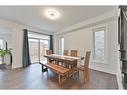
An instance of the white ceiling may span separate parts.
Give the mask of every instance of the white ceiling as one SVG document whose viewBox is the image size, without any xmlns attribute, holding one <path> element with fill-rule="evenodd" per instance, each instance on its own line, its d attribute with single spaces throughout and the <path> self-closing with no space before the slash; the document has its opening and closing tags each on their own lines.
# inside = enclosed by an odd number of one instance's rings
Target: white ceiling
<svg viewBox="0 0 127 95">
<path fill-rule="evenodd" d="M 62 29 L 64 29 L 74 24 L 81 23 L 79 22 L 84 21 L 86 20 L 97 16 L 109 11 L 113 10 L 116 7 L 114 6 L 0 6 L 0 18 L 5 19 L 12 21 L 29 26 L 31 26 L 39 29 L 44 30 L 48 32 L 53 32 L 58 31 Z M 61 15 L 59 19 L 55 20 L 51 20 L 45 17 L 45 15 L 43 13 L 45 9 L 49 9 L 47 8 L 54 8 L 59 11 Z"/>
</svg>

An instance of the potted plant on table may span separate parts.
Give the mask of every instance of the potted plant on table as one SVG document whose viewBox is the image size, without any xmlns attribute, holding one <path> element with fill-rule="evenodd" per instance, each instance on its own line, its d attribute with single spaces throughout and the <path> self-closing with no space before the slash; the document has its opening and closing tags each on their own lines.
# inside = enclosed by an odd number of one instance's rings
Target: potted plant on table
<svg viewBox="0 0 127 95">
<path fill-rule="evenodd" d="M 0 54 L 2 61 L 1 63 L 3 64 L 0 64 L 1 68 L 2 67 L 6 65 L 6 63 L 4 63 L 4 59 L 6 55 L 10 54 L 10 50 L 12 49 L 7 50 L 9 49 L 0 49 Z"/>
</svg>

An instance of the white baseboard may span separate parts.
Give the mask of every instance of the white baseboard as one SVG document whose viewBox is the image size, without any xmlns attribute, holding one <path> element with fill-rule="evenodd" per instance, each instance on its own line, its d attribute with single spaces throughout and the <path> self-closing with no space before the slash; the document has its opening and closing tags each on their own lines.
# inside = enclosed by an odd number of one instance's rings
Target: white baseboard
<svg viewBox="0 0 127 95">
<path fill-rule="evenodd" d="M 19 65 L 14 65 L 12 62 L 12 69 L 21 68 L 23 66 L 18 64 Z"/>
<path fill-rule="evenodd" d="M 95 66 L 97 67 L 91 66 L 88 68 L 95 70 L 107 73 L 113 74 L 117 75 L 115 74 L 117 73 L 112 70 L 105 68 L 100 67 L 98 66 L 99 67 Z"/>
</svg>

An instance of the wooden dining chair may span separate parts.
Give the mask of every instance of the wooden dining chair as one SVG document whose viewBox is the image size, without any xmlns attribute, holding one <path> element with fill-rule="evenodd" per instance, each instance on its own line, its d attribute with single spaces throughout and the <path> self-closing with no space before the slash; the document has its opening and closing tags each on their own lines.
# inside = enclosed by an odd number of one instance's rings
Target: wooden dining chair
<svg viewBox="0 0 127 95">
<path fill-rule="evenodd" d="M 64 50 L 63 53 L 64 56 L 68 56 L 68 52 L 70 52 L 68 50 Z M 64 62 L 59 61 L 60 64 L 61 62 L 61 66 L 65 66 L 66 67 Z"/>
<path fill-rule="evenodd" d="M 70 56 L 77 57 L 78 53 L 78 51 L 76 50 L 71 50 L 71 52 Z"/>
<path fill-rule="evenodd" d="M 80 72 L 78 71 L 82 71 L 84 76 L 84 82 L 85 82 L 89 80 L 89 63 L 91 51 L 87 51 L 85 56 L 84 65 L 80 65 L 76 68 L 75 68 L 78 73 Z"/>
<path fill-rule="evenodd" d="M 63 55 L 68 56 L 69 51 L 68 50 L 64 50 L 63 53 Z"/>
<path fill-rule="evenodd" d="M 52 50 L 46 50 L 46 54 L 48 55 L 53 54 Z"/>
<path fill-rule="evenodd" d="M 52 50 L 46 50 L 46 54 L 49 55 L 53 54 Z M 55 60 L 51 59 L 47 59 L 48 62 L 53 62 Z"/>
<path fill-rule="evenodd" d="M 71 50 L 70 52 L 70 56 L 75 57 L 79 56 L 78 55 L 78 51 L 76 50 Z M 72 68 L 77 67 L 77 60 L 74 62 L 75 63 L 69 66 L 67 64 L 67 67 Z"/>
</svg>

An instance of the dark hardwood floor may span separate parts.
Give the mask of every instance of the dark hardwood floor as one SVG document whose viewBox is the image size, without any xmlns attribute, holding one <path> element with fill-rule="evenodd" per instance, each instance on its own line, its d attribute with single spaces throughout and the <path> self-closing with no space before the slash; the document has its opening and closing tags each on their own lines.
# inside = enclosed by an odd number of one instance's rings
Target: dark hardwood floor
<svg viewBox="0 0 127 95">
<path fill-rule="evenodd" d="M 15 70 L 7 69 L 9 70 L 0 71 L 0 89 L 118 89 L 118 87 L 116 77 L 115 75 L 109 74 L 106 73 L 93 70 L 90 70 L 90 79 L 87 83 L 83 83 L 83 80 L 82 73 L 80 73 L 80 77 L 75 76 L 75 78 L 68 79 L 61 88 L 58 84 L 58 82 L 57 75 L 50 71 L 42 73 L 40 64 L 34 64 L 24 69 L 13 69 Z"/>
</svg>

